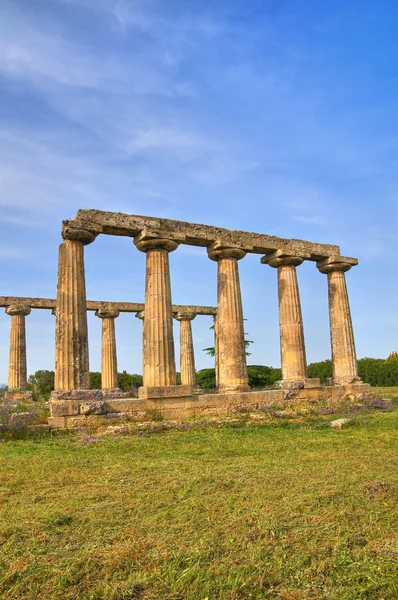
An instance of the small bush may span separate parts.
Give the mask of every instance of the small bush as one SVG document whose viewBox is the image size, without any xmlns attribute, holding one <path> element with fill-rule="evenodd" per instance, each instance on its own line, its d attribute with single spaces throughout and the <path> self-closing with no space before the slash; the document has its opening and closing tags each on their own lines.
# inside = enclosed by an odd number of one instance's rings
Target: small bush
<svg viewBox="0 0 398 600">
<path fill-rule="evenodd" d="M 22 439 L 27 437 L 29 430 L 29 426 L 41 423 L 46 422 L 48 410 L 41 404 L 27 406 L 12 399 L 2 398 L 0 402 L 0 439 Z"/>
</svg>

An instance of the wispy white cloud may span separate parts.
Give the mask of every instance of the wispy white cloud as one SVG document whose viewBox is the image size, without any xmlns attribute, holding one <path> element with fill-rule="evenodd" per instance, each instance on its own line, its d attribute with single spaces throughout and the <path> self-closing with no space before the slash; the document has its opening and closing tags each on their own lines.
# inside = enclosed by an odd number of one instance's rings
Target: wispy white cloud
<svg viewBox="0 0 398 600">
<path fill-rule="evenodd" d="M 311 216 L 307 216 L 301 215 L 302 216 L 297 216 L 293 217 L 294 220 L 300 222 L 307 224 L 319 226 L 323 226 L 327 224 L 328 223 L 326 219 L 318 215 Z"/>
</svg>

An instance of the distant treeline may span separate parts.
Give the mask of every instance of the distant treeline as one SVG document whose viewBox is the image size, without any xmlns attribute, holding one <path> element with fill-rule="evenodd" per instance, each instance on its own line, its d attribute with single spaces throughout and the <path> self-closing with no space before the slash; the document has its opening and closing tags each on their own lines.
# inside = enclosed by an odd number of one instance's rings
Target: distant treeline
<svg viewBox="0 0 398 600">
<path fill-rule="evenodd" d="M 398 386 L 398 354 L 394 352 L 386 359 L 363 358 L 358 360 L 358 370 L 360 378 L 365 382 L 373 386 Z M 272 386 L 277 380 L 281 379 L 281 369 L 259 365 L 250 365 L 248 368 L 249 384 L 252 389 L 256 389 Z M 40 370 L 29 377 L 28 384 L 28 389 L 32 390 L 35 398 L 43 398 L 47 399 L 54 388 L 54 371 Z M 308 377 L 313 378 L 319 378 L 323 384 L 328 378 L 332 377 L 332 363 L 330 359 L 320 362 L 308 364 Z M 118 374 L 118 383 L 120 390 L 129 391 L 143 385 L 142 375 L 128 373 L 124 371 Z M 216 384 L 214 367 L 197 371 L 197 385 L 203 389 L 214 389 Z M 90 372 L 90 387 L 94 389 L 101 389 L 101 372 Z M 180 384 L 180 376 L 178 372 L 176 381 Z"/>
</svg>

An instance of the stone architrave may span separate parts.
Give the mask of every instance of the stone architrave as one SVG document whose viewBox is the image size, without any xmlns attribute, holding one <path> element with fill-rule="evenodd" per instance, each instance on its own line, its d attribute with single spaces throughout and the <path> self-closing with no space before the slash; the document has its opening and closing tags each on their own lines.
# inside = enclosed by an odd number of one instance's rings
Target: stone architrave
<svg viewBox="0 0 398 600">
<path fill-rule="evenodd" d="M 25 391 L 27 387 L 27 367 L 26 344 L 26 336 L 25 317 L 30 314 L 31 310 L 29 306 L 15 304 L 7 307 L 5 312 L 11 316 L 10 343 L 9 352 L 8 387 L 9 392 L 14 392 Z"/>
<path fill-rule="evenodd" d="M 63 233 L 64 242 L 60 245 L 59 250 L 56 321 L 55 366 L 55 392 L 89 389 L 89 365 L 85 275 L 84 266 L 84 246 L 94 241 L 95 237 L 90 231 L 74 229 L 70 230 L 64 228 Z"/>
<path fill-rule="evenodd" d="M 350 308 L 345 276 L 345 273 L 359 262 L 355 259 L 338 256 L 331 256 L 317 262 L 317 266 L 321 273 L 327 274 L 328 282 L 329 313 L 333 374 L 333 383 L 339 385 L 362 382 L 358 375 L 356 353 Z"/>
<path fill-rule="evenodd" d="M 194 355 L 194 351 L 192 331 L 191 321 L 195 318 L 196 314 L 195 313 L 179 312 L 174 316 L 180 323 L 180 363 L 181 385 L 195 386 L 196 382 L 196 377 Z"/>
<path fill-rule="evenodd" d="M 244 331 L 243 314 L 238 266 L 238 261 L 244 257 L 246 252 L 240 248 L 222 247 L 215 243 L 208 248 L 208 257 L 218 263 L 218 303 L 216 332 L 217 336 L 217 352 L 218 390 L 224 392 L 241 392 L 249 390 L 246 360 L 246 349 Z"/>
<path fill-rule="evenodd" d="M 101 355 L 101 385 L 102 389 L 111 390 L 118 390 L 117 356 L 115 329 L 115 319 L 119 316 L 120 312 L 116 310 L 102 308 L 95 312 L 96 316 L 102 319 L 102 332 Z"/>
<path fill-rule="evenodd" d="M 175 356 L 173 332 L 173 320 L 169 263 L 169 252 L 175 251 L 179 244 L 172 240 L 159 237 L 143 232 L 134 238 L 134 242 L 138 250 L 146 253 L 145 316 L 143 330 L 143 380 L 144 388 L 150 388 L 176 386 L 176 377 Z"/>
<path fill-rule="evenodd" d="M 280 387 L 291 388 L 299 388 L 304 387 L 307 377 L 307 370 L 303 323 L 296 267 L 302 264 L 305 259 L 310 258 L 310 255 L 295 256 L 287 255 L 282 251 L 276 251 L 263 257 L 261 262 L 277 269 L 280 331 L 280 341 L 282 380 L 276 384 Z"/>
</svg>

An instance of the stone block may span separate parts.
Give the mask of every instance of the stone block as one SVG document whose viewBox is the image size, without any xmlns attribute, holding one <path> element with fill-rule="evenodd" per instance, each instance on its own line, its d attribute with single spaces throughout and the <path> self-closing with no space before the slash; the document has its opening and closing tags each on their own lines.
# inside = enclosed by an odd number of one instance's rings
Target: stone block
<svg viewBox="0 0 398 600">
<path fill-rule="evenodd" d="M 115 412 L 116 413 L 134 413 L 138 411 L 145 411 L 147 408 L 147 404 L 145 400 L 141 400 L 133 398 L 125 398 L 123 399 L 110 399 L 106 400 L 106 412 L 109 413 Z"/>
<path fill-rule="evenodd" d="M 93 400 L 102 400 L 102 390 L 88 389 L 84 390 L 56 390 L 51 392 L 50 401 L 65 400 L 80 400 L 84 401 Z"/>
<path fill-rule="evenodd" d="M 48 424 L 51 430 L 52 429 L 62 429 L 66 427 L 66 421 L 65 417 L 49 417 L 48 420 Z"/>
<path fill-rule="evenodd" d="M 174 385 L 170 386 L 146 387 L 145 386 L 138 388 L 138 398 L 143 399 L 153 399 L 172 398 L 186 396 L 190 396 L 194 394 L 193 390 L 196 389 L 191 386 L 183 385 Z"/>
<path fill-rule="evenodd" d="M 50 401 L 50 413 L 52 417 L 57 417 L 73 415 L 79 415 L 79 402 L 74 400 L 64 400 L 62 401 Z"/>
<path fill-rule="evenodd" d="M 80 414 L 85 415 L 95 415 L 104 414 L 106 411 L 106 403 L 102 401 L 89 401 L 91 402 L 80 403 Z"/>
<path fill-rule="evenodd" d="M 340 430 L 346 426 L 352 420 L 345 418 L 342 418 L 335 420 L 330 423 L 330 427 L 335 429 L 339 429 Z"/>
<path fill-rule="evenodd" d="M 303 388 L 304 388 L 305 382 L 304 380 L 280 380 L 275 382 L 274 386 L 278 389 L 293 390 L 297 390 Z"/>
<path fill-rule="evenodd" d="M 7 399 L 13 400 L 13 401 L 25 403 L 26 402 L 33 402 L 33 393 L 32 391 L 20 390 L 8 390 L 4 392 L 4 397 Z"/>
<path fill-rule="evenodd" d="M 119 388 L 107 388 L 101 390 L 103 399 L 114 398 L 125 398 L 128 392 L 124 392 Z"/>
<path fill-rule="evenodd" d="M 320 378 L 309 378 L 305 380 L 304 388 L 308 389 L 309 388 L 316 388 L 321 386 L 321 383 Z"/>
</svg>

